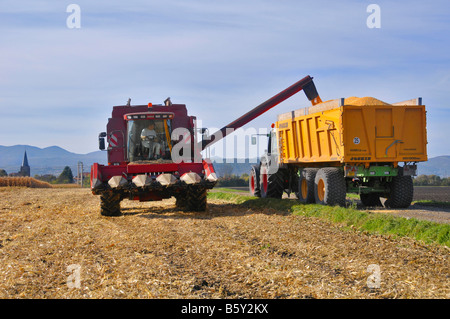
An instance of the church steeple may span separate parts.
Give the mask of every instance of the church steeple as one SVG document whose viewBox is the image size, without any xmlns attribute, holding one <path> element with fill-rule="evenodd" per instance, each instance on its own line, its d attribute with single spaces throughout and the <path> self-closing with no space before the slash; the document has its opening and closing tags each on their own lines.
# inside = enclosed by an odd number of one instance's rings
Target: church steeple
<svg viewBox="0 0 450 319">
<path fill-rule="evenodd" d="M 29 167 L 27 156 L 26 150 L 24 153 L 23 164 L 22 162 L 22 167 Z"/>
<path fill-rule="evenodd" d="M 25 151 L 22 165 L 20 169 L 19 175 L 20 174 L 22 176 L 30 176 L 30 167 L 28 163 L 28 160 L 26 151 Z"/>
</svg>

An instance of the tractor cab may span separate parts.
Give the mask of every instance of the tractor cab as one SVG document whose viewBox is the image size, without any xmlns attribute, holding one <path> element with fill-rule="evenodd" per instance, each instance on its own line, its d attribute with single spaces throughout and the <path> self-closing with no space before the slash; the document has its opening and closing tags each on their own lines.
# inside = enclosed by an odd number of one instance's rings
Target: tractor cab
<svg viewBox="0 0 450 319">
<path fill-rule="evenodd" d="M 171 140 L 172 126 L 172 120 L 174 116 L 174 113 L 168 112 L 147 112 L 145 113 L 134 113 L 124 115 L 127 125 L 127 157 L 129 162 L 141 161 L 164 160 L 171 160 L 171 156 L 172 144 Z"/>
</svg>

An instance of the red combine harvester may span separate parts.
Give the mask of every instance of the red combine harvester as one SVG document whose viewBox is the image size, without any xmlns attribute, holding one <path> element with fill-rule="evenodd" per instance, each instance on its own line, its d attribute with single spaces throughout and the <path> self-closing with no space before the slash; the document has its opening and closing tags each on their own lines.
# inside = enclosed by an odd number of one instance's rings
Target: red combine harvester
<svg viewBox="0 0 450 319">
<path fill-rule="evenodd" d="M 124 199 L 144 201 L 152 201 L 175 197 L 177 207 L 189 211 L 205 211 L 207 202 L 207 190 L 215 186 L 217 179 L 212 163 L 208 159 L 203 159 L 200 152 L 233 131 L 241 127 L 283 101 L 304 89 L 306 95 L 313 105 L 321 102 L 311 76 L 306 77 L 269 99 L 215 133 L 207 140 L 197 141 L 196 117 L 188 115 L 185 104 L 172 104 L 169 98 L 162 105 L 130 105 L 130 100 L 127 105 L 113 107 L 112 116 L 108 121 L 106 132 L 99 133 L 99 148 L 105 151 L 105 137 L 109 145 L 107 146 L 108 165 L 93 164 L 91 168 L 91 190 L 94 195 L 100 195 L 101 203 L 101 214 L 105 216 L 120 216 L 120 202 Z"/>
</svg>

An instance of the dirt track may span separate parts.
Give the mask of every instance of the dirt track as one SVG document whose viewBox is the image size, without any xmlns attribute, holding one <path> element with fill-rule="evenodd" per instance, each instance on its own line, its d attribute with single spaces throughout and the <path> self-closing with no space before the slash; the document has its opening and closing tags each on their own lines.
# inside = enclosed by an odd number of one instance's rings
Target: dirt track
<svg viewBox="0 0 450 319">
<path fill-rule="evenodd" d="M 450 298 L 449 252 L 448 248 L 422 245 L 410 239 L 397 239 L 347 230 L 313 218 L 301 217 L 271 210 L 255 211 L 218 201 L 210 201 L 208 211 L 204 213 L 181 212 L 176 209 L 173 200 L 149 203 L 123 201 L 124 216 L 114 218 L 101 217 L 98 212 L 99 198 L 90 194 L 88 189 L 24 189 L 5 188 L 0 190 L 0 298 Z M 377 274 L 368 272 L 370 264 L 380 268 L 378 289 L 368 280 Z M 80 287 L 71 288 L 74 282 L 67 281 L 74 272 L 67 266 L 79 269 Z"/>
</svg>

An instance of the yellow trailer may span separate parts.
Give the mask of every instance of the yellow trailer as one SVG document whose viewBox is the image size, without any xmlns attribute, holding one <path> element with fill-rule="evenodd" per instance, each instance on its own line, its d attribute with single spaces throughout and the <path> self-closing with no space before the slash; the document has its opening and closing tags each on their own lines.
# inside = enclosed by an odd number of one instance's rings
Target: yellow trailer
<svg viewBox="0 0 450 319">
<path fill-rule="evenodd" d="M 421 98 L 390 104 L 371 97 L 351 97 L 332 100 L 279 115 L 269 142 L 269 151 L 261 161 L 259 168 L 260 178 L 260 194 L 264 197 L 281 197 L 283 191 L 296 193 L 300 201 L 307 203 L 313 202 L 334 205 L 345 205 L 345 197 L 348 192 L 358 193 L 363 203 L 368 206 L 381 205 L 380 197 L 387 198 L 384 206 L 397 207 L 409 207 L 413 197 L 412 177 L 416 174 L 417 162 L 427 161 L 426 111 Z"/>
<path fill-rule="evenodd" d="M 339 166 L 343 163 L 368 167 L 373 163 L 387 162 L 392 163 L 396 166 L 400 162 L 415 162 L 427 160 L 426 147 L 426 121 L 425 106 L 421 104 L 419 99 L 393 104 L 388 104 L 373 98 L 354 98 L 333 100 L 310 107 L 279 115 L 276 124 L 278 134 L 280 163 L 288 164 L 293 163 L 302 166 L 316 166 L 320 163 L 324 163 L 328 166 Z"/>
</svg>

